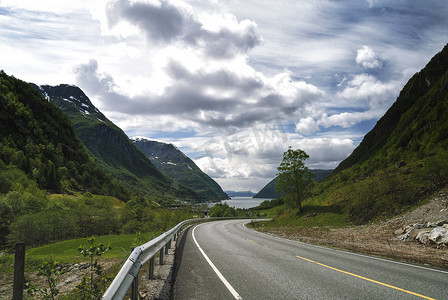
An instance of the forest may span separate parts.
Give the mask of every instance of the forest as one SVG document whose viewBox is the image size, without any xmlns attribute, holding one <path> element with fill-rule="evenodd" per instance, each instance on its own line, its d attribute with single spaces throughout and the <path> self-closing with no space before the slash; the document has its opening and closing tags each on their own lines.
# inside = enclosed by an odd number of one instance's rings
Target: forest
<svg viewBox="0 0 448 300">
<path fill-rule="evenodd" d="M 170 211 L 160 204 L 160 196 L 145 194 L 131 189 L 99 166 L 76 135 L 70 121 L 63 112 L 45 99 L 27 83 L 7 75 L 1 70 L 0 75 L 0 248 L 9 249 L 18 241 L 26 241 L 28 246 L 35 246 L 72 238 L 111 234 L 132 233 L 139 231 L 166 230 L 181 220 L 192 217 L 195 212 L 193 208 L 189 206 L 182 210 Z"/>
</svg>

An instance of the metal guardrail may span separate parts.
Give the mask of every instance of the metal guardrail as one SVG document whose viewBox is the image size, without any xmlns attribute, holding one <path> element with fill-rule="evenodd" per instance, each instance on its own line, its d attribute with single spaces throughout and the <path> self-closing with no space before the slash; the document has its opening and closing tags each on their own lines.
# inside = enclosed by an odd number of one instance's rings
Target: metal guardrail
<svg viewBox="0 0 448 300">
<path fill-rule="evenodd" d="M 171 229 L 152 240 L 144 244 L 133 249 L 130 255 L 104 294 L 102 299 L 109 300 L 124 299 L 132 284 L 131 295 L 131 299 L 138 299 L 138 275 L 139 271 L 144 264 L 150 262 L 149 273 L 149 278 L 153 280 L 154 262 L 154 256 L 158 253 L 160 253 L 160 263 L 163 264 L 163 258 L 164 252 L 167 253 L 171 245 L 171 241 L 176 239 L 184 227 L 195 223 L 206 222 L 215 220 L 236 219 L 239 218 L 206 218 L 202 219 L 192 219 L 181 222 Z"/>
</svg>

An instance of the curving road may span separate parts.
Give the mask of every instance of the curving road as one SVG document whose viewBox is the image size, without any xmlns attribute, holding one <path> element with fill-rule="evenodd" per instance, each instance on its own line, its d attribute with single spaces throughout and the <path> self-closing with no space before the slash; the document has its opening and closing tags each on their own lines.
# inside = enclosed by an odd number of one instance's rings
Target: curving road
<svg viewBox="0 0 448 300">
<path fill-rule="evenodd" d="M 178 251 L 178 261 L 175 271 L 176 280 L 173 291 L 173 298 L 178 300 L 187 299 L 343 299 L 448 299 L 448 271 L 440 270 L 332 249 L 274 237 L 244 227 L 248 220 L 231 220 L 205 223 L 189 229 L 184 235 Z"/>
</svg>

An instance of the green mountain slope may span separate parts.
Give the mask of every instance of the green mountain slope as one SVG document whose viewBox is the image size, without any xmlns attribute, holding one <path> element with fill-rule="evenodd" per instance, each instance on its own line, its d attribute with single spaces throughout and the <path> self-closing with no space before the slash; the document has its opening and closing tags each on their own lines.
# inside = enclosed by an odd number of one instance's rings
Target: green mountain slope
<svg viewBox="0 0 448 300">
<path fill-rule="evenodd" d="M 209 200 L 219 200 L 228 199 L 229 197 L 215 181 L 199 169 L 195 163 L 176 147 L 174 145 L 140 138 L 133 139 L 133 141 L 138 148 L 152 161 L 157 168 L 180 183 L 196 192 Z"/>
<path fill-rule="evenodd" d="M 337 211 L 347 216 L 349 220 L 355 223 L 365 223 L 373 219 L 393 216 L 421 203 L 430 194 L 437 191 L 448 183 L 448 44 L 442 51 L 433 57 L 424 69 L 414 75 L 404 87 L 396 101 L 348 158 L 342 162 L 328 178 L 318 186 L 316 191 L 319 195 L 309 199 L 310 203 L 319 203 L 324 207 L 332 207 Z"/>
<path fill-rule="evenodd" d="M 417 154 L 421 157 L 439 149 L 444 149 L 448 133 L 446 93 L 447 88 L 448 44 L 441 52 L 434 56 L 424 69 L 414 75 L 404 87 L 396 101 L 363 140 L 348 158 L 341 162 L 334 172 L 338 173 L 356 164 L 360 164 L 375 157 L 388 162 L 397 162 L 402 159 L 412 159 Z M 373 164 L 372 171 L 377 168 L 377 164 Z"/>
<path fill-rule="evenodd" d="M 190 199 L 196 199 L 201 198 L 196 193 L 176 182 L 158 170 L 151 162 L 129 139 L 123 131 L 104 116 L 91 102 L 81 89 L 75 86 L 62 84 L 57 86 L 32 86 L 52 103 L 66 113 L 72 123 L 77 135 L 88 150 L 89 154 L 93 157 L 102 168 L 132 189 L 154 197 Z"/>
<path fill-rule="evenodd" d="M 275 190 L 275 184 L 277 177 L 272 180 L 255 195 L 254 198 L 277 198 L 281 196 L 281 195 L 276 193 Z M 313 174 L 314 174 L 314 179 L 315 181 L 319 181 L 324 179 L 331 174 L 333 170 L 326 170 L 314 169 L 309 171 Z"/>
<path fill-rule="evenodd" d="M 114 195 L 124 199 L 129 193 L 107 175 L 89 156 L 81 141 L 77 138 L 69 120 L 62 112 L 47 101 L 28 84 L 0 71 L 0 193 L 6 193 L 11 189 L 20 190 L 19 185 L 36 183 L 39 188 L 58 193 L 72 190 L 87 191 L 98 194 Z"/>
</svg>

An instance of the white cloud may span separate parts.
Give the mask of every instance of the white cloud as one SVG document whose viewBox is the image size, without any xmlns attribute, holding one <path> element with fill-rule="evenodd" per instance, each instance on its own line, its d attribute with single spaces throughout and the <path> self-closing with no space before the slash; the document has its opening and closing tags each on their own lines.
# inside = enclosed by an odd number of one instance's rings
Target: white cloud
<svg viewBox="0 0 448 300">
<path fill-rule="evenodd" d="M 231 58 L 238 54 L 245 53 L 256 46 L 262 41 L 256 30 L 257 24 L 249 20 L 238 21 L 233 14 L 221 14 L 215 13 L 211 15 L 204 12 L 200 14 L 196 13 L 192 7 L 183 1 L 143 1 L 115 0 L 107 3 L 107 19 L 110 28 L 119 25 L 124 21 L 137 27 L 144 33 L 148 41 L 157 45 L 163 45 L 175 42 L 181 42 L 183 46 L 199 49 L 207 56 L 215 58 Z"/>
<path fill-rule="evenodd" d="M 86 64 L 81 64 L 74 68 L 77 83 L 101 103 L 100 108 L 112 113 L 123 113 L 135 116 L 168 116 L 174 122 L 184 123 L 188 121 L 197 125 L 229 131 L 233 128 L 241 128 L 249 126 L 254 123 L 271 119 L 273 110 L 278 118 L 293 118 L 313 109 L 322 98 L 323 92 L 316 87 L 301 81 L 294 81 L 289 73 L 278 74 L 271 78 L 267 78 L 253 69 L 245 74 L 239 74 L 240 69 L 212 68 L 202 67 L 193 74 L 179 62 L 170 60 L 163 73 L 166 77 L 166 88 L 157 87 L 156 92 L 145 91 L 141 94 L 132 96 L 125 92 L 108 73 L 99 72 L 98 62 L 92 59 Z M 247 65 L 243 65 L 242 69 L 251 69 Z M 124 130 L 130 129 L 125 126 Z"/>
<path fill-rule="evenodd" d="M 369 47 L 364 45 L 362 48 L 357 50 L 356 62 L 365 68 L 374 69 L 381 68 L 383 65 L 383 63 L 379 57 L 373 50 L 373 49 Z"/>
<path fill-rule="evenodd" d="M 345 112 L 330 114 L 324 111 L 316 120 L 316 124 L 322 128 L 327 128 L 337 126 L 344 128 L 349 128 L 364 121 L 380 118 L 387 110 L 396 99 L 399 91 L 403 84 L 403 80 L 390 80 L 385 82 L 378 80 L 375 76 L 365 73 L 352 75 L 350 79 L 344 78 L 342 82 L 338 85 L 339 89 L 335 96 L 339 98 L 335 102 L 342 106 L 348 106 L 349 110 Z M 313 124 L 308 119 L 309 125 Z"/>
<path fill-rule="evenodd" d="M 311 117 L 301 118 L 300 120 L 296 125 L 296 131 L 300 133 L 306 135 L 310 135 L 320 130 L 319 126 L 315 120 Z"/>
<path fill-rule="evenodd" d="M 334 168 L 354 150 L 355 146 L 351 139 L 327 138 L 309 138 L 305 139 L 300 139 L 296 141 L 295 146 L 300 149 L 304 150 L 311 157 L 307 162 L 308 167 L 312 169 L 321 168 L 327 169 L 330 168 Z"/>
<path fill-rule="evenodd" d="M 327 128 L 334 126 L 338 126 L 344 128 L 348 128 L 363 121 L 378 118 L 384 113 L 382 112 L 368 110 L 370 111 L 350 113 L 346 112 L 329 116 L 325 112 L 317 122 L 321 126 Z"/>
<path fill-rule="evenodd" d="M 367 105 L 371 108 L 375 109 L 380 108 L 384 109 L 389 107 L 390 103 L 395 100 L 402 85 L 402 81 L 392 80 L 387 82 L 383 82 L 371 75 L 365 73 L 354 75 L 345 85 L 342 91 L 338 92 L 337 95 L 342 98 L 354 100 L 359 105 Z"/>
</svg>

